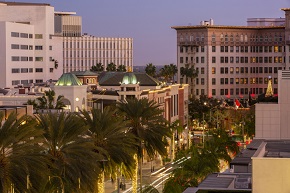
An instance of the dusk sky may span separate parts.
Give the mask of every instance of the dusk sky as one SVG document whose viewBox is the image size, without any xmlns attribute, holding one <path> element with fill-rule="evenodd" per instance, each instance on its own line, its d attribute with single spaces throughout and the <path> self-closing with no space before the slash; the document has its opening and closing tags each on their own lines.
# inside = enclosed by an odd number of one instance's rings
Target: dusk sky
<svg viewBox="0 0 290 193">
<path fill-rule="evenodd" d="M 200 21 L 205 20 L 213 19 L 215 25 L 246 25 L 247 18 L 271 18 L 284 17 L 284 12 L 279 8 L 290 8 L 290 0 L 18 0 L 18 2 L 29 2 L 48 3 L 55 7 L 55 11 L 72 11 L 77 13 L 77 15 L 82 16 L 83 26 L 83 33 L 87 33 L 99 37 L 132 37 L 134 42 L 134 66 L 145 65 L 149 63 L 156 65 L 163 65 L 172 63 L 176 64 L 176 31 L 170 28 L 171 26 L 190 25 L 199 25 Z"/>
</svg>

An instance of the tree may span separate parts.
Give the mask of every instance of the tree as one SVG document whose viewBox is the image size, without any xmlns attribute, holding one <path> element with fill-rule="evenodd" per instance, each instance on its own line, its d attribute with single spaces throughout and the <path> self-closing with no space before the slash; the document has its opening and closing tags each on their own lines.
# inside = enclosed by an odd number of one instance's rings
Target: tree
<svg viewBox="0 0 290 193">
<path fill-rule="evenodd" d="M 188 78 L 196 78 L 198 75 L 198 70 L 195 69 L 193 65 L 185 64 L 185 67 L 181 67 L 180 70 L 180 74 L 183 78 L 185 75 L 186 79 L 186 83 L 188 83 Z"/>
<path fill-rule="evenodd" d="M 60 95 L 56 98 L 54 90 L 47 90 L 49 91 L 45 91 L 43 96 L 41 97 L 39 97 L 35 100 L 31 100 L 30 98 L 27 102 L 28 105 L 34 105 L 32 106 L 36 109 L 61 109 L 65 106 L 63 102 L 64 96 L 62 95 Z"/>
<path fill-rule="evenodd" d="M 16 113 L 11 113 L 5 120 L 5 115 L 1 111 L 0 116 L 0 185 L 0 192 L 7 192 L 11 191 L 20 192 L 41 192 L 41 184 L 44 174 L 48 172 L 46 165 L 45 159 L 43 155 L 41 155 L 43 148 L 38 145 L 42 140 L 42 131 L 35 127 L 35 121 L 32 117 L 28 116 L 17 117 Z"/>
<path fill-rule="evenodd" d="M 135 141 L 134 136 L 130 133 L 126 133 L 126 123 L 123 119 L 123 117 L 116 117 L 116 110 L 109 106 L 104 109 L 103 113 L 100 109 L 92 109 L 91 114 L 87 111 L 81 111 L 81 116 L 85 124 L 89 127 L 90 135 L 93 140 L 94 144 L 94 151 L 102 156 L 105 161 L 99 161 L 98 163 L 102 171 L 99 176 L 99 182 L 104 185 L 103 175 L 105 172 L 113 175 L 117 172 L 116 168 L 120 167 L 121 165 L 126 168 L 129 174 L 131 174 L 130 170 L 134 163 L 133 156 L 136 148 L 134 145 Z M 99 193 L 105 191 L 101 188 L 104 186 L 100 185 L 97 188 Z"/>
<path fill-rule="evenodd" d="M 126 72 L 127 71 L 126 66 L 121 64 L 121 65 L 118 66 L 117 71 L 120 72 Z"/>
<path fill-rule="evenodd" d="M 156 75 L 156 66 L 151 63 L 147 64 L 146 65 L 145 72 L 149 75 L 153 77 L 157 76 Z"/>
<path fill-rule="evenodd" d="M 84 192 L 93 192 L 95 184 L 94 182 L 98 175 L 99 168 L 96 160 L 102 160 L 103 158 L 100 154 L 96 154 L 93 150 L 94 148 L 94 144 L 90 137 L 86 135 L 88 131 L 88 127 L 84 123 L 75 113 L 63 113 L 58 113 L 38 114 L 36 117 L 38 121 L 38 128 L 44 132 L 43 136 L 44 140 L 42 145 L 45 150 L 45 154 L 50 162 L 48 166 L 51 174 L 47 180 L 45 192 L 53 191 L 62 192 L 75 192 L 81 189 Z"/>
<path fill-rule="evenodd" d="M 97 63 L 97 64 L 92 66 L 90 70 L 96 72 L 100 72 L 104 71 L 104 65 L 103 67 L 102 63 Z"/>
<path fill-rule="evenodd" d="M 124 114 L 125 119 L 128 120 L 127 126 L 128 128 L 128 133 L 132 133 L 136 137 L 137 149 L 137 155 L 140 161 L 143 157 L 143 150 L 145 150 L 149 157 L 152 158 L 157 150 L 160 155 L 165 156 L 167 153 L 166 148 L 167 144 L 166 137 L 171 137 L 171 133 L 169 128 L 167 127 L 167 123 L 163 115 L 163 110 L 159 109 L 159 105 L 153 101 L 149 101 L 147 98 L 139 99 L 134 98 L 126 101 L 122 101 L 117 103 L 117 107 L 120 112 Z M 137 190 L 137 184 L 133 184 L 133 192 Z M 138 168 L 138 162 L 136 162 L 135 172 Z M 140 183 L 142 185 L 142 177 Z M 133 181 L 137 182 L 136 179 Z M 142 171 L 142 169 L 139 170 Z M 142 174 L 139 175 L 142 176 Z M 137 176 L 134 177 L 137 178 Z"/>
<path fill-rule="evenodd" d="M 192 146 L 186 153 L 182 155 L 186 160 L 182 163 L 180 167 L 174 169 L 170 177 L 166 182 L 163 191 L 165 193 L 182 193 L 186 188 L 191 187 L 197 186 L 201 181 L 205 179 L 206 176 L 214 172 L 219 172 L 219 161 L 208 151 L 202 148 L 199 148 Z M 178 157 L 175 159 L 179 159 L 182 157 Z"/>
<path fill-rule="evenodd" d="M 106 71 L 116 71 L 116 64 L 113 63 L 109 63 L 107 66 Z"/>
<path fill-rule="evenodd" d="M 175 75 L 178 71 L 176 65 L 172 64 L 168 65 L 166 65 L 162 68 L 160 70 L 160 75 L 164 77 L 167 82 L 169 82 L 169 80 L 173 80 L 174 82 L 174 77 Z"/>
</svg>

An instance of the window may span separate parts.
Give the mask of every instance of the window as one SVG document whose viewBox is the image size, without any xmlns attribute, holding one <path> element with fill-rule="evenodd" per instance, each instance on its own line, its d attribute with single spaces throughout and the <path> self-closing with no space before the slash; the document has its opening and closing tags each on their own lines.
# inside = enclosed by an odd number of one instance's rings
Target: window
<svg viewBox="0 0 290 193">
<path fill-rule="evenodd" d="M 11 32 L 11 37 L 19 37 L 19 33 L 17 32 Z"/>
<path fill-rule="evenodd" d="M 183 63 L 183 57 L 180 57 L 180 63 Z"/>
<path fill-rule="evenodd" d="M 234 67 L 230 67 L 230 74 L 233 74 L 234 72 Z"/>
<path fill-rule="evenodd" d="M 20 72 L 19 68 L 12 68 L 12 73 L 20 73 Z"/>
<path fill-rule="evenodd" d="M 204 85 L 205 83 L 204 78 L 201 78 L 201 85 Z"/>
<path fill-rule="evenodd" d="M 28 34 L 26 33 L 21 33 L 20 36 L 22 38 L 28 38 Z"/>
<path fill-rule="evenodd" d="M 197 77 L 196 79 L 196 85 L 200 84 L 199 83 L 199 79 Z"/>
<path fill-rule="evenodd" d="M 49 46 L 49 50 L 52 50 L 52 46 Z"/>
<path fill-rule="evenodd" d="M 240 73 L 239 72 L 239 67 L 236 67 L 236 74 Z"/>
<path fill-rule="evenodd" d="M 42 83 L 43 81 L 43 79 L 36 79 L 36 81 L 35 79 L 36 83 Z"/>
<path fill-rule="evenodd" d="M 17 44 L 11 44 L 11 49 L 19 49 L 19 45 Z"/>
<path fill-rule="evenodd" d="M 224 78 L 220 78 L 220 84 L 222 84 L 223 86 L 224 82 Z"/>
<path fill-rule="evenodd" d="M 225 84 L 228 84 L 228 78 L 225 78 Z"/>
<path fill-rule="evenodd" d="M 20 61 L 20 57 L 18 56 L 12 56 L 12 61 Z"/>
<path fill-rule="evenodd" d="M 230 46 L 230 52 L 234 52 L 234 46 Z"/>
<path fill-rule="evenodd" d="M 201 74 L 204 74 L 204 67 L 201 67 Z"/>
<path fill-rule="evenodd" d="M 29 45 L 29 50 L 33 50 L 33 46 L 31 45 Z"/>
<path fill-rule="evenodd" d="M 35 46 L 35 50 L 43 50 L 43 46 Z"/>
<path fill-rule="evenodd" d="M 196 57 L 196 63 L 199 63 L 199 57 Z"/>
<path fill-rule="evenodd" d="M 43 57 L 35 57 L 35 61 L 43 61 Z"/>
<path fill-rule="evenodd" d="M 201 52 L 204 52 L 205 51 L 204 46 L 201 46 Z"/>
<path fill-rule="evenodd" d="M 212 59 L 212 63 L 216 63 L 216 57 L 213 56 Z"/>
<path fill-rule="evenodd" d="M 225 46 L 225 52 L 228 52 L 228 46 Z"/>
<path fill-rule="evenodd" d="M 29 34 L 29 38 L 33 38 L 33 34 Z"/>
<path fill-rule="evenodd" d="M 29 61 L 33 61 L 33 57 L 29 57 Z"/>
<path fill-rule="evenodd" d="M 212 42 L 215 42 L 216 41 L 216 37 L 215 34 L 212 34 Z"/>
<path fill-rule="evenodd" d="M 28 45 L 22 45 L 20 46 L 22 50 L 28 50 Z"/>
<path fill-rule="evenodd" d="M 50 73 L 53 73 L 53 68 L 50 68 Z"/>
<path fill-rule="evenodd" d="M 43 72 L 43 68 L 37 68 L 36 67 L 35 72 Z"/>
<path fill-rule="evenodd" d="M 21 57 L 21 61 L 28 61 L 28 57 Z"/>
<path fill-rule="evenodd" d="M 21 68 L 21 73 L 28 73 L 28 68 Z"/>
<path fill-rule="evenodd" d="M 212 85 L 216 85 L 216 79 L 214 78 L 212 78 Z"/>
<path fill-rule="evenodd" d="M 224 95 L 224 89 L 220 89 L 220 95 Z"/>
<path fill-rule="evenodd" d="M 225 57 L 225 63 L 228 63 L 228 57 Z"/>
<path fill-rule="evenodd" d="M 41 34 L 35 34 L 35 39 L 43 39 L 43 35 Z"/>
<path fill-rule="evenodd" d="M 12 80 L 12 85 L 16 85 L 20 84 L 20 81 L 18 80 Z"/>
<path fill-rule="evenodd" d="M 239 52 L 239 46 L 236 46 L 236 52 Z"/>
<path fill-rule="evenodd" d="M 33 73 L 33 68 L 29 68 L 29 73 Z"/>
<path fill-rule="evenodd" d="M 239 78 L 236 78 L 235 80 L 236 84 L 239 84 Z"/>
<path fill-rule="evenodd" d="M 220 52 L 224 52 L 224 46 L 221 46 L 220 48 Z"/>
<path fill-rule="evenodd" d="M 224 74 L 224 68 L 222 66 L 220 69 L 220 73 L 223 74 Z"/>
<path fill-rule="evenodd" d="M 236 63 L 239 63 L 239 57 L 236 57 Z"/>
<path fill-rule="evenodd" d="M 212 52 L 216 52 L 216 46 L 212 46 Z"/>
<path fill-rule="evenodd" d="M 225 74 L 228 74 L 228 67 L 225 67 Z"/>
<path fill-rule="evenodd" d="M 224 57 L 220 57 L 220 63 L 224 63 Z"/>
<path fill-rule="evenodd" d="M 215 96 L 216 94 L 216 89 L 212 89 L 212 95 Z"/>
<path fill-rule="evenodd" d="M 205 58 L 203 57 L 201 57 L 201 63 L 204 63 L 205 62 Z"/>
<path fill-rule="evenodd" d="M 212 74 L 216 74 L 216 68 L 214 67 L 212 67 Z"/>
<path fill-rule="evenodd" d="M 230 84 L 234 84 L 234 78 L 230 78 Z"/>
</svg>

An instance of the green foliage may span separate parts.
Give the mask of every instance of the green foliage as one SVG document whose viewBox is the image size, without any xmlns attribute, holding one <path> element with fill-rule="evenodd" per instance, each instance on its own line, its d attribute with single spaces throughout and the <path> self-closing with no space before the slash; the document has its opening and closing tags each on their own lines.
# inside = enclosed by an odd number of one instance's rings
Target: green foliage
<svg viewBox="0 0 290 193">
<path fill-rule="evenodd" d="M 164 78 L 168 83 L 171 79 L 174 83 L 174 77 L 175 75 L 178 71 L 177 66 L 173 64 L 169 64 L 171 65 L 166 65 L 162 68 L 160 70 L 160 75 L 164 77 Z"/>
<path fill-rule="evenodd" d="M 116 64 L 112 63 L 109 63 L 106 68 L 106 71 L 116 71 Z"/>
<path fill-rule="evenodd" d="M 194 65 L 185 64 L 185 67 L 181 67 L 180 70 L 180 74 L 183 78 L 185 75 L 186 79 L 186 83 L 188 83 L 188 78 L 196 78 L 198 75 L 198 69 L 197 71 L 194 67 Z"/>
<path fill-rule="evenodd" d="M 170 129 L 167 127 L 167 123 L 164 117 L 161 109 L 159 109 L 159 105 L 153 101 L 149 101 L 147 98 L 139 99 L 134 98 L 126 101 L 122 101 L 116 104 L 119 112 L 123 113 L 127 121 L 128 133 L 132 133 L 137 138 L 138 150 L 138 156 L 141 157 L 142 155 L 142 149 L 144 148 L 147 152 L 150 157 L 153 157 L 156 150 L 160 155 L 165 156 L 167 153 L 166 148 L 167 144 L 167 141 L 163 141 L 165 137 L 170 137 L 171 135 Z"/>
<path fill-rule="evenodd" d="M 92 66 L 90 70 L 94 72 L 100 72 L 104 71 L 104 65 L 103 67 L 102 63 L 97 63 L 97 64 Z"/>
<path fill-rule="evenodd" d="M 62 95 L 57 96 L 59 97 L 56 98 L 55 94 L 55 91 L 53 90 L 47 90 L 49 91 L 45 91 L 43 96 L 41 97 L 39 97 L 35 100 L 31 100 L 30 98 L 27 102 L 28 105 L 33 105 L 33 108 L 36 109 L 61 109 L 65 106 L 63 102 L 64 96 Z"/>
<path fill-rule="evenodd" d="M 118 66 L 117 69 L 118 72 L 126 72 L 127 71 L 126 66 L 121 64 L 121 65 Z"/>
<path fill-rule="evenodd" d="M 153 77 L 157 76 L 156 75 L 156 66 L 151 63 L 147 64 L 146 65 L 145 72 L 149 75 Z"/>
</svg>

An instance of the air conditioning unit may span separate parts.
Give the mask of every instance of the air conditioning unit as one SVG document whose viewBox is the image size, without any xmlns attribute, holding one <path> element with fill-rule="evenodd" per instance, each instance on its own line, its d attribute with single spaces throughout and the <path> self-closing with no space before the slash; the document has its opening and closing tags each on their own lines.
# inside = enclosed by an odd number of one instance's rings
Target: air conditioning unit
<svg viewBox="0 0 290 193">
<path fill-rule="evenodd" d="M 237 177 L 235 180 L 235 181 L 234 185 L 236 189 L 251 189 L 251 179 L 249 176 L 248 178 L 242 177 Z"/>
</svg>

